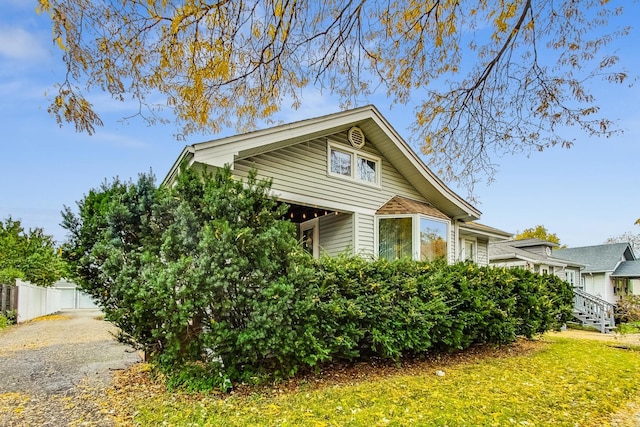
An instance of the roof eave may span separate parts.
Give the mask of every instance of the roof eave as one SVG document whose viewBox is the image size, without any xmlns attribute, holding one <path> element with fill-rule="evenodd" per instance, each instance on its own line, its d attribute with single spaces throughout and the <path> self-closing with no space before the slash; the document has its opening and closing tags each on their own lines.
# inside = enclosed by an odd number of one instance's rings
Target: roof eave
<svg viewBox="0 0 640 427">
<path fill-rule="evenodd" d="M 167 185 L 171 185 L 175 180 L 180 170 L 181 164 L 186 160 L 190 166 L 193 162 L 195 151 L 194 147 L 191 145 L 183 148 L 182 152 L 180 154 L 166 175 L 161 184 L 163 186 Z"/>
<path fill-rule="evenodd" d="M 454 219 L 459 219 L 465 221 L 472 221 L 480 218 L 481 212 L 448 187 L 444 182 L 435 175 L 409 146 L 393 127 L 374 106 L 370 106 L 374 116 L 373 118 L 380 127 L 384 129 L 387 135 L 402 152 L 405 156 L 421 174 L 424 179 L 431 184 L 434 189 L 447 197 L 459 210 L 458 214 L 454 215 Z"/>
<path fill-rule="evenodd" d="M 459 225 L 461 231 L 463 231 L 488 237 L 490 240 L 493 239 L 496 241 L 500 241 L 505 240 L 511 237 L 514 233 L 511 233 L 499 230 L 493 231 L 480 229 L 468 224 L 463 223 Z"/>
<path fill-rule="evenodd" d="M 186 147 L 176 161 L 163 181 L 163 184 L 171 182 L 175 177 L 183 160 L 188 157 L 191 163 L 200 162 L 220 166 L 224 164 L 233 164 L 234 159 L 244 150 L 273 143 L 290 141 L 292 143 L 335 133 L 354 125 L 370 119 L 380 127 L 385 135 L 413 166 L 428 186 L 443 196 L 441 200 L 446 206 L 438 206 L 455 220 L 472 221 L 480 218 L 481 212 L 453 191 L 431 171 L 373 105 L 369 105 L 336 113 L 242 134 L 199 143 Z M 427 199 L 430 193 L 422 186 L 413 184 Z M 215 156 L 208 156 L 204 151 L 215 147 Z M 215 164 L 210 161 L 215 158 Z"/>
</svg>

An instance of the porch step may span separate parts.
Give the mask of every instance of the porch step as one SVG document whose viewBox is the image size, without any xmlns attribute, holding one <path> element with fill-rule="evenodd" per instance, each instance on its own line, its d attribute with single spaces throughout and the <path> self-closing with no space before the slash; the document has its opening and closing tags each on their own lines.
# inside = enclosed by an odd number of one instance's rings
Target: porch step
<svg viewBox="0 0 640 427">
<path fill-rule="evenodd" d="M 599 330 L 604 329 L 604 333 L 611 333 L 615 327 L 610 321 L 604 321 L 604 328 L 602 328 L 602 322 L 594 318 L 588 314 L 574 309 L 573 312 L 574 318 L 579 322 L 575 322 L 583 326 L 587 326 L 595 328 Z"/>
</svg>

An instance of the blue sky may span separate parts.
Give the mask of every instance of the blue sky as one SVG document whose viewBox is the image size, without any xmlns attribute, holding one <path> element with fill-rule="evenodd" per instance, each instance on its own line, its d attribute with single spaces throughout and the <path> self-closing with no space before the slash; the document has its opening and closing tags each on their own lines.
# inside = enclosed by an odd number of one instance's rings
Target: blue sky
<svg viewBox="0 0 640 427">
<path fill-rule="evenodd" d="M 73 126 L 65 124 L 61 129 L 47 112 L 48 101 L 45 93 L 53 93 L 53 84 L 61 79 L 64 73 L 52 42 L 49 18 L 35 14 L 36 3 L 24 0 L 3 0 L 0 4 L 0 125 L 2 130 L 0 158 L 0 219 L 20 219 L 26 228 L 41 227 L 61 243 L 66 233 L 59 225 L 63 206 L 73 206 L 87 191 L 116 176 L 126 180 L 151 169 L 161 181 L 185 144 L 216 138 L 222 135 L 194 136 L 185 141 L 175 141 L 171 125 L 148 127 L 140 121 L 121 123 L 118 119 L 133 113 L 131 106 L 113 101 L 105 94 L 95 92 L 91 97 L 106 124 L 92 136 L 76 133 Z M 518 232 L 541 223 L 558 235 L 563 243 L 571 247 L 603 243 L 609 237 L 628 231 L 640 234 L 640 226 L 632 225 L 640 215 L 640 197 L 638 173 L 640 154 L 640 86 L 624 86 L 606 86 L 595 90 L 602 97 L 601 110 L 609 117 L 617 119 L 625 134 L 609 139 L 593 139 L 580 134 L 574 147 L 569 150 L 556 148 L 529 156 L 505 156 L 499 159 L 500 170 L 491 186 L 481 185 L 476 188 L 477 206 L 483 213 L 481 222 L 507 231 Z M 339 111 L 333 98 L 309 91 L 300 110 L 281 113 L 278 118 L 286 122 Z M 637 73 L 640 68 L 639 29 L 634 29 L 631 35 L 611 48 L 617 50 L 626 68 Z M 392 109 L 374 100 L 381 112 L 403 137 L 408 140 L 411 114 L 398 106 Z M 634 13 L 628 12 L 613 25 L 633 25 L 638 3 L 633 4 Z M 453 188 L 464 197 L 466 190 Z"/>
</svg>

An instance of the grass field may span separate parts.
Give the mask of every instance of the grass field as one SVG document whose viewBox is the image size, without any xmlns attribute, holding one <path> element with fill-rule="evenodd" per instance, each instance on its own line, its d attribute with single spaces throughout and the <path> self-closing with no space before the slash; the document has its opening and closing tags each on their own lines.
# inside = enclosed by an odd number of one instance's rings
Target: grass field
<svg viewBox="0 0 640 427">
<path fill-rule="evenodd" d="M 439 357 L 398 367 L 361 364 L 351 367 L 333 367 L 318 374 L 268 387 L 236 389 L 231 395 L 167 392 L 161 380 L 151 380 L 148 367 L 141 365 L 117 377 L 109 404 L 118 402 L 116 410 L 121 424 L 187 426 L 508 426 L 579 426 L 634 425 L 635 416 L 626 404 L 640 401 L 640 348 L 615 341 L 601 341 L 547 337 L 536 341 L 523 341 L 513 346 L 498 348 L 476 348 L 461 354 Z M 435 374 L 439 369 L 443 376 Z"/>
</svg>

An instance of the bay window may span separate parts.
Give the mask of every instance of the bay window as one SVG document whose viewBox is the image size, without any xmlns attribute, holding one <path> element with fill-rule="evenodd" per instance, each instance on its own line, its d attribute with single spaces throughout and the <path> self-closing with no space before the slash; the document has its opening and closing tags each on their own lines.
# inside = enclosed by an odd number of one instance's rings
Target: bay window
<svg viewBox="0 0 640 427">
<path fill-rule="evenodd" d="M 406 257 L 418 260 L 448 259 L 448 234 L 449 225 L 446 221 L 415 214 L 416 215 L 378 216 L 378 256 L 389 260 L 393 260 Z"/>
<path fill-rule="evenodd" d="M 413 217 L 391 218 L 379 218 L 379 257 L 391 260 L 409 257 L 413 257 L 413 247 L 412 243 L 413 227 L 412 225 L 413 221 Z"/>
</svg>

